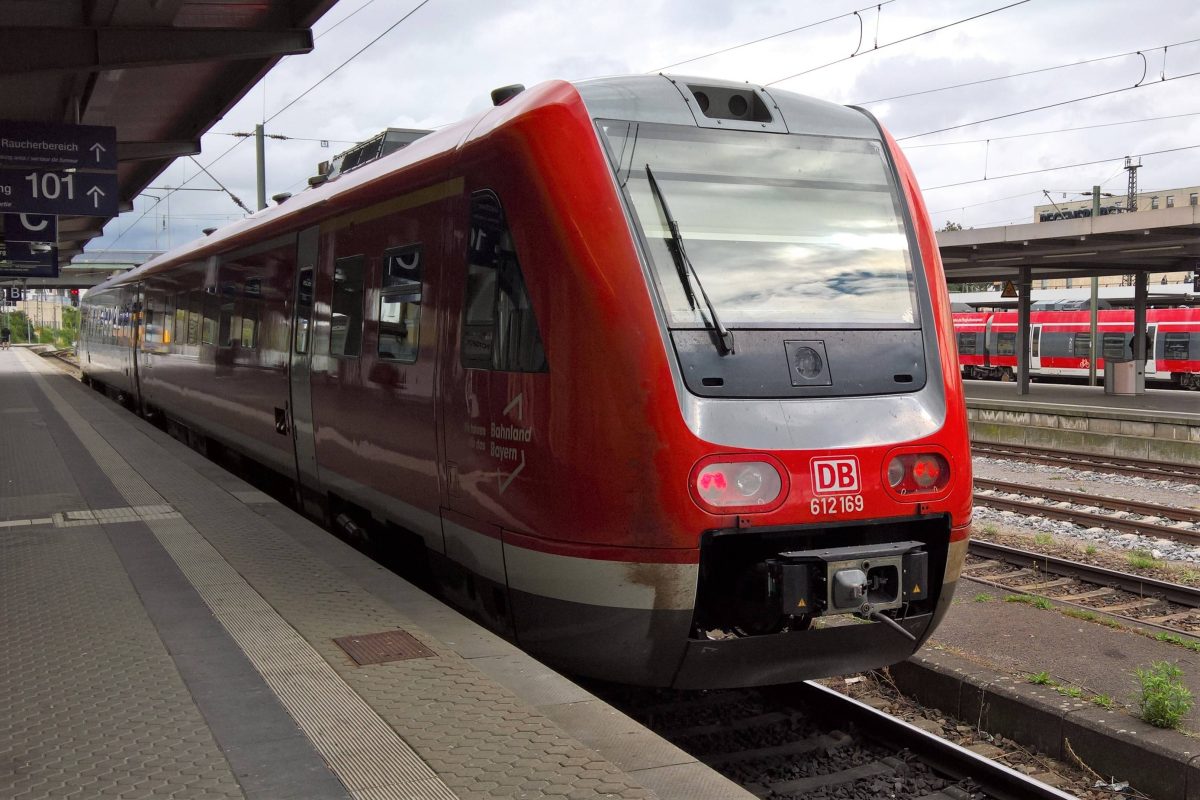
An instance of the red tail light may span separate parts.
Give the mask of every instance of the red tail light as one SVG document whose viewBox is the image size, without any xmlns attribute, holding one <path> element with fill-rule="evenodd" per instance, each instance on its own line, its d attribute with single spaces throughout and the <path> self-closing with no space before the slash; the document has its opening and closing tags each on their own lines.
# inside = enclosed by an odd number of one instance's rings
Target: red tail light
<svg viewBox="0 0 1200 800">
<path fill-rule="evenodd" d="M 950 479 L 950 466 L 945 457 L 938 453 L 905 453 L 893 457 L 888 465 L 887 472 L 888 483 L 892 490 L 901 495 L 918 494 L 936 494 L 946 488 Z"/>
<path fill-rule="evenodd" d="M 701 461 L 693 468 L 689 487 L 694 500 L 704 509 L 713 513 L 758 512 L 772 510 L 781 504 L 786 494 L 785 472 L 768 460 L 768 456 L 753 454 L 744 456 L 727 455 L 711 456 Z"/>
</svg>

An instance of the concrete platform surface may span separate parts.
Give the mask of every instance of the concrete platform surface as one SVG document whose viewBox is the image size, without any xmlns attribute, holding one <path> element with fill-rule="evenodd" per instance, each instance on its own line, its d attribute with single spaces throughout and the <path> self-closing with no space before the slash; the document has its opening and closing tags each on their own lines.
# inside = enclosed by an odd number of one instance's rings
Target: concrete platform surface
<svg viewBox="0 0 1200 800">
<path fill-rule="evenodd" d="M 405 582 L 268 497 L 23 349 L 0 353 L 0 634 L 0 796 L 8 800 L 43 798 L 252 798 L 266 800 L 424 798 L 746 798 L 750 795 L 575 685 Z M 359 667 L 333 639 L 402 630 L 430 651 L 425 656 Z"/>
<path fill-rule="evenodd" d="M 1142 395 L 1131 396 L 1105 395 L 1102 386 L 1092 387 L 1075 384 L 1031 382 L 1029 395 L 1018 395 L 1016 382 L 964 380 L 963 384 L 969 406 L 975 401 L 1001 401 L 1026 407 L 1030 410 L 1052 412 L 1054 407 L 1065 407 L 1094 412 L 1140 412 L 1189 419 L 1200 425 L 1200 392 L 1150 388 Z"/>
</svg>

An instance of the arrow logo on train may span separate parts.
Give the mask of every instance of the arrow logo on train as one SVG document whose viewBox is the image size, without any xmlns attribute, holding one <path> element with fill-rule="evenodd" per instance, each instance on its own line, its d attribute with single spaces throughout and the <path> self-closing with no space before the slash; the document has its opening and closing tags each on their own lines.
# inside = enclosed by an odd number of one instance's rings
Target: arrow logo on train
<svg viewBox="0 0 1200 800">
<path fill-rule="evenodd" d="M 518 420 L 523 421 L 523 392 L 522 392 L 509 402 L 507 406 L 503 410 L 502 414 L 507 415 L 511 409 L 515 406 L 517 410 L 515 417 Z"/>
<path fill-rule="evenodd" d="M 524 451 L 522 449 L 521 454 L 521 459 L 519 465 L 515 468 L 513 472 L 506 477 L 500 475 L 499 493 L 503 494 L 518 474 L 524 469 L 526 464 Z"/>
</svg>

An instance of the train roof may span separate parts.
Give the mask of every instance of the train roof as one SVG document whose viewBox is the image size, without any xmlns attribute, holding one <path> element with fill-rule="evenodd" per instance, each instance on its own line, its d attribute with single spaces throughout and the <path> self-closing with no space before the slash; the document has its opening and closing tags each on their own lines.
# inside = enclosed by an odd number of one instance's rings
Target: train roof
<svg viewBox="0 0 1200 800">
<path fill-rule="evenodd" d="M 422 136 L 400 149 L 305 190 L 158 257 L 96 286 L 93 292 L 131 283 L 181 262 L 202 260 L 250 242 L 250 234 L 264 228 L 270 236 L 311 225 L 350 208 L 347 197 L 403 168 L 449 156 L 527 110 L 549 102 L 567 86 L 574 86 L 591 118 L 628 120 L 738 130 L 768 131 L 882 140 L 882 130 L 868 112 L 784 91 L 744 83 L 659 74 L 592 79 L 578 82 L 548 81 L 523 92 L 506 102 Z M 750 106 L 747 114 L 738 119 L 728 110 L 740 98 Z"/>
</svg>

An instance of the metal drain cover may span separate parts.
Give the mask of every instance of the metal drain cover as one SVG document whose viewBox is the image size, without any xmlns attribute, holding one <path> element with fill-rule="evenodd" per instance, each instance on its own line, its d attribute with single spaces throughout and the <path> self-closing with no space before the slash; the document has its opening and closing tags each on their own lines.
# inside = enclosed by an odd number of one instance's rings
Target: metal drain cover
<svg viewBox="0 0 1200 800">
<path fill-rule="evenodd" d="M 341 637 L 332 640 L 359 665 L 377 664 L 386 662 L 431 657 L 437 655 L 406 632 L 401 630 L 395 630 L 376 633 Z"/>
</svg>

